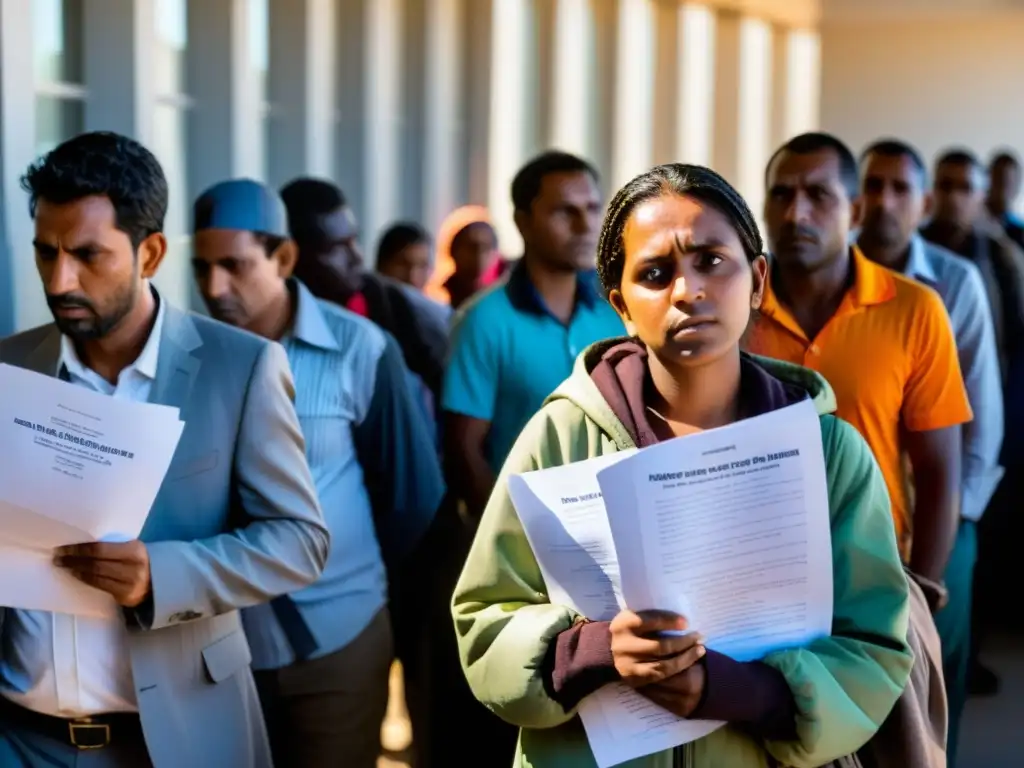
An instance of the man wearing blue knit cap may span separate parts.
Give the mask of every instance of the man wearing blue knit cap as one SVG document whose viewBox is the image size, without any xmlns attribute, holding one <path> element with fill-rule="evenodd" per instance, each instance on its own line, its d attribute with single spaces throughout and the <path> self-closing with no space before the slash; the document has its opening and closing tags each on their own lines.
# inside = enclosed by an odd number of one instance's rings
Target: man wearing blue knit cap
<svg viewBox="0 0 1024 768">
<path fill-rule="evenodd" d="M 444 491 L 436 453 L 396 342 L 373 323 L 337 306 L 317 299 L 292 275 L 297 249 L 288 237 L 285 210 L 277 194 L 256 181 L 241 179 L 219 183 L 202 194 L 195 203 L 193 223 L 194 271 L 199 288 L 213 317 L 278 342 L 285 346 L 295 379 L 295 402 L 332 547 L 322 578 L 311 587 L 246 611 L 243 618 L 252 649 L 253 663 L 276 764 L 305 768 L 333 765 L 374 768 L 380 748 L 379 733 L 387 703 L 389 670 L 393 655 L 385 571 L 410 554 L 431 523 Z"/>
</svg>

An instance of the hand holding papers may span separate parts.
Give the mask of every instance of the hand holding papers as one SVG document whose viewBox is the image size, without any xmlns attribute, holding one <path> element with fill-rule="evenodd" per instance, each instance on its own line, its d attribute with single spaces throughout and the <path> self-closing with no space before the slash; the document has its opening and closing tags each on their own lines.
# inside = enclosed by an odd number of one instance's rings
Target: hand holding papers
<svg viewBox="0 0 1024 768">
<path fill-rule="evenodd" d="M 112 596 L 81 582 L 53 564 L 54 550 L 60 546 L 98 541 L 125 541 L 138 538 L 171 460 L 184 426 L 174 408 L 111 398 L 46 376 L 0 364 L 0 487 L 0 606 L 99 616 L 109 615 L 118 609 Z"/>
<path fill-rule="evenodd" d="M 56 550 L 55 564 L 68 571 L 79 581 L 111 595 L 118 605 L 131 608 L 139 606 L 150 593 L 152 577 L 148 550 L 143 542 L 135 539 L 127 542 L 89 542 L 61 547 Z"/>
<path fill-rule="evenodd" d="M 831 534 L 820 426 L 813 404 L 808 401 L 766 415 L 638 451 L 623 453 L 510 478 L 510 493 L 540 567 L 552 602 L 568 606 L 593 620 L 610 620 L 623 608 L 669 610 L 686 616 L 690 628 L 703 634 L 709 647 L 740 660 L 757 659 L 776 649 L 802 645 L 831 631 L 832 605 Z M 578 709 L 597 762 L 603 768 L 694 741 L 721 727 L 722 723 L 680 719 L 622 683 L 604 687 L 584 700 Z"/>
<path fill-rule="evenodd" d="M 805 645 L 817 637 L 830 635 L 833 604 L 831 539 L 826 480 L 819 419 L 811 400 L 806 401 L 762 416 L 657 445 L 598 474 L 619 559 L 625 601 L 633 610 L 657 608 L 682 614 L 707 637 L 709 647 L 742 661 L 760 658 L 775 649 Z"/>
<path fill-rule="evenodd" d="M 598 472 L 637 453 L 628 451 L 569 465 L 510 477 L 509 492 L 542 572 L 551 602 L 567 606 L 591 620 L 610 621 L 626 606 L 622 598 L 619 563 L 597 477 Z M 634 758 L 669 749 L 701 737 L 715 730 L 721 723 L 690 721 L 673 715 L 622 682 L 604 687 L 580 702 L 579 713 L 599 768 L 616 765 Z"/>
</svg>

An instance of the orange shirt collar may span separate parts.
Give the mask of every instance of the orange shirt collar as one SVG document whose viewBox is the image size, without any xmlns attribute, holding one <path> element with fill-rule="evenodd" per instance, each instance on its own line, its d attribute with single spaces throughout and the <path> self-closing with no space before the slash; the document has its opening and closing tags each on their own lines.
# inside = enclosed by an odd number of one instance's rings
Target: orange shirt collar
<svg viewBox="0 0 1024 768">
<path fill-rule="evenodd" d="M 857 245 L 852 245 L 851 251 L 855 274 L 852 292 L 855 305 L 863 307 L 884 303 L 896 297 L 896 280 L 892 271 L 868 259 Z"/>
<path fill-rule="evenodd" d="M 868 259 L 857 245 L 852 245 L 851 250 L 852 263 L 854 271 L 854 282 L 837 311 L 836 315 L 883 303 L 896 297 L 896 283 L 892 272 Z M 798 329 L 789 312 L 779 301 L 772 288 L 771 269 L 762 302 L 761 313 L 786 326 Z"/>
</svg>

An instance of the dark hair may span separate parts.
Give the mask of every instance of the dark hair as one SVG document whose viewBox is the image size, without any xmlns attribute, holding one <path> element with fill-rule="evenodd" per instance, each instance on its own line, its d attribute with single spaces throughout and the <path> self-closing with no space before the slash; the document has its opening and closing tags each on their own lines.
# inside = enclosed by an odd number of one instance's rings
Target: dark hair
<svg viewBox="0 0 1024 768">
<path fill-rule="evenodd" d="M 964 148 L 955 148 L 950 150 L 946 150 L 937 157 L 935 164 L 936 169 L 942 166 L 951 165 L 961 166 L 966 165 L 981 171 L 985 170 L 977 156 L 972 152 Z"/>
<path fill-rule="evenodd" d="M 859 180 L 857 163 L 850 149 L 838 138 L 830 134 L 819 132 L 810 132 L 796 136 L 777 149 L 767 163 L 765 173 L 765 184 L 768 185 L 771 168 L 782 153 L 789 152 L 798 155 L 805 155 L 823 151 L 832 151 L 837 156 L 840 166 L 840 176 L 843 186 L 849 197 L 853 199 L 857 197 L 859 189 Z"/>
<path fill-rule="evenodd" d="M 905 158 L 909 159 L 921 176 L 923 186 L 927 181 L 927 166 L 921 154 L 908 143 L 894 139 L 883 139 L 873 143 L 864 149 L 860 156 L 860 162 L 862 166 L 870 155 L 878 155 L 893 158 Z"/>
<path fill-rule="evenodd" d="M 286 208 L 289 230 L 294 239 L 299 239 L 308 232 L 316 217 L 331 213 L 347 205 L 347 200 L 341 189 L 329 181 L 307 177 L 300 177 L 286 184 L 279 192 Z"/>
<path fill-rule="evenodd" d="M 449 252 L 454 251 L 460 241 L 476 228 L 485 228 L 489 231 L 496 242 L 498 238 L 493 226 L 487 221 L 474 221 L 467 224 L 457 231 L 452 238 L 449 247 Z"/>
<path fill-rule="evenodd" d="M 406 248 L 414 245 L 431 243 L 431 237 L 424 227 L 412 222 L 400 222 L 393 225 L 386 230 L 379 241 L 377 253 L 377 262 L 378 266 L 388 261 Z"/>
<path fill-rule="evenodd" d="M 253 232 L 252 236 L 265 251 L 268 258 L 272 257 L 277 250 L 287 241 L 287 238 L 262 232 Z"/>
<path fill-rule="evenodd" d="M 599 175 L 592 165 L 578 156 L 566 152 L 550 150 L 538 155 L 523 166 L 514 177 L 511 187 L 511 198 L 516 211 L 528 211 L 540 192 L 543 180 L 546 176 L 559 173 L 587 173 L 598 183 Z"/>
<path fill-rule="evenodd" d="M 60 204 L 66 204 L 91 196 L 102 196 L 109 199 L 115 211 L 116 227 L 128 235 L 135 250 L 149 236 L 162 231 L 168 206 L 168 184 L 160 164 L 152 153 L 139 143 L 127 137 L 111 132 L 92 132 L 79 135 L 61 144 L 31 165 L 21 180 L 21 186 L 29 195 L 29 211 L 34 218 L 39 200 Z"/>
<path fill-rule="evenodd" d="M 744 199 L 721 175 L 706 167 L 676 163 L 658 166 L 632 180 L 619 190 L 609 205 L 602 227 L 597 248 L 597 271 L 606 295 L 620 287 L 624 268 L 623 232 L 630 215 L 639 204 L 663 195 L 673 195 L 690 197 L 721 212 L 729 221 L 736 231 L 748 260 L 752 262 L 764 252 L 764 245 L 756 220 Z"/>
<path fill-rule="evenodd" d="M 989 168 L 995 168 L 996 166 L 1009 165 L 1018 168 L 1022 167 L 1020 161 L 1016 154 L 1009 150 L 1000 150 L 992 156 Z"/>
</svg>

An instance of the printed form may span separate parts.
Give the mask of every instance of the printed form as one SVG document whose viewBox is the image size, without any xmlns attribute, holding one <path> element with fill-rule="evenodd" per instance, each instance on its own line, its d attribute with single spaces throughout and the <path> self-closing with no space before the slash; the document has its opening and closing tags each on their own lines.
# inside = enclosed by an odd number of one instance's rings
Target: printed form
<svg viewBox="0 0 1024 768">
<path fill-rule="evenodd" d="M 634 450 L 609 455 L 574 464 L 512 476 L 509 482 L 510 494 L 545 580 L 551 604 L 565 605 L 593 621 L 610 621 L 624 606 L 616 550 L 596 473 L 638 452 Z M 670 713 L 625 684 L 611 684 L 586 697 L 577 708 L 598 766 L 605 768 L 696 740 L 723 725 L 719 722 L 686 720 Z"/>
<path fill-rule="evenodd" d="M 760 658 L 774 650 L 803 645 L 831 633 L 833 606 L 831 533 L 826 478 L 819 417 L 811 400 L 806 401 L 758 417 L 653 446 L 636 456 L 598 472 L 620 565 L 623 596 L 633 610 L 661 608 L 686 615 L 691 628 L 705 634 L 708 647 L 742 661 Z"/>
<path fill-rule="evenodd" d="M 116 399 L 37 373 L 0 363 L 0 491 L 0 606 L 93 616 L 110 616 L 118 610 L 112 596 L 78 581 L 53 564 L 53 549 L 60 546 L 95 541 L 124 541 L 138 538 L 169 466 L 184 427 L 176 408 Z"/>
<path fill-rule="evenodd" d="M 621 608 L 674 610 L 688 617 L 691 629 L 703 632 L 710 647 L 743 661 L 760 658 L 774 650 L 802 645 L 831 632 L 832 586 L 830 518 L 819 419 L 812 403 L 808 401 L 752 419 L 645 448 L 510 477 L 510 494 L 543 575 L 551 602 L 568 606 L 591 620 L 611 620 Z M 721 727 L 724 723 L 680 719 L 625 685 L 613 683 L 581 701 L 579 713 L 598 766 L 605 768 L 694 741 Z"/>
</svg>

